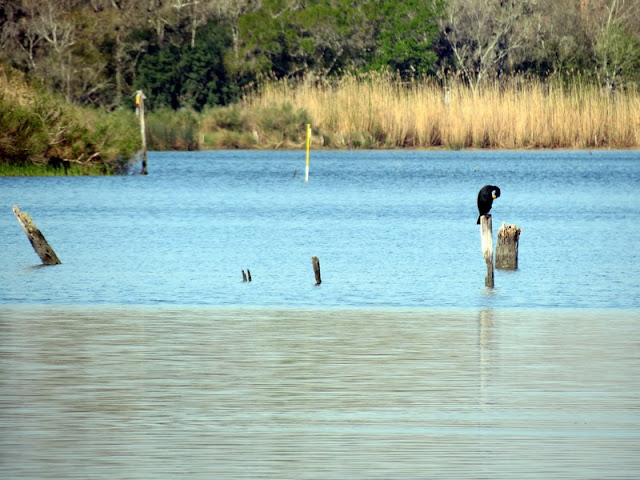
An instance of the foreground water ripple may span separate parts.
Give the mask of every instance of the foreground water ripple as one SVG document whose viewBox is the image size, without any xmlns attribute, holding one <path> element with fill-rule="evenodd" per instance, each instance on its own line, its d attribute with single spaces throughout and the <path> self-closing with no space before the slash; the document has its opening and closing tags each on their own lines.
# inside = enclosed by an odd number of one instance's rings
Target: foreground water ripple
<svg viewBox="0 0 640 480">
<path fill-rule="evenodd" d="M 5 478 L 292 478 L 636 478 L 640 470 L 640 403 L 638 314 L 626 311 L 402 310 L 273 310 L 201 308 L 125 308 L 11 307 L 0 313 L 2 393 L 0 397 L 0 475 Z"/>
</svg>

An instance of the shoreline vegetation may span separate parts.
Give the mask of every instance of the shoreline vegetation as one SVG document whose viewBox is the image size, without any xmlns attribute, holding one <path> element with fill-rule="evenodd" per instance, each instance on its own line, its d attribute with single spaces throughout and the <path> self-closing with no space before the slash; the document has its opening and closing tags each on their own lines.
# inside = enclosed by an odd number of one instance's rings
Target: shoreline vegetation
<svg viewBox="0 0 640 480">
<path fill-rule="evenodd" d="M 568 80 L 553 79 L 546 81 L 516 77 L 484 85 L 474 90 L 461 81 L 453 79 L 443 84 L 434 80 L 405 82 L 391 74 L 372 73 L 361 75 L 347 75 L 333 83 L 309 78 L 299 82 L 278 81 L 266 83 L 254 93 L 246 95 L 241 104 L 204 112 L 200 129 L 204 148 L 251 148 L 256 146 L 302 148 L 305 140 L 305 123 L 311 123 L 314 134 L 312 140 L 313 147 L 334 149 L 361 148 L 529 149 L 534 148 L 565 149 L 632 149 L 640 147 L 640 92 L 636 89 L 609 91 L 578 76 Z"/>
<path fill-rule="evenodd" d="M 228 106 L 209 108 L 199 113 L 191 110 L 156 110 L 146 114 L 148 150 L 285 149 L 304 148 L 307 123 L 312 127 L 312 148 L 321 149 L 540 149 L 635 149 L 640 147 L 640 93 L 637 88 L 609 91 L 576 75 L 570 79 L 535 80 L 517 77 L 485 84 L 475 90 L 455 78 L 442 83 L 433 79 L 406 81 L 388 73 L 369 73 L 330 79 L 309 76 L 299 81 L 271 80 L 246 93 L 240 102 Z M 123 173 L 136 163 L 140 144 L 139 125 L 133 109 L 118 109 L 112 112 L 70 105 L 39 88 L 27 84 L 19 72 L 0 69 L 0 176 L 20 175 L 111 174 Z"/>
<path fill-rule="evenodd" d="M 0 176 L 23 175 L 95 175 L 116 174 L 125 171 L 139 148 L 139 136 L 134 133 L 135 120 L 130 119 L 131 115 L 125 111 L 106 112 L 102 110 L 73 105 L 46 91 L 44 87 L 27 83 L 23 73 L 0 65 Z"/>
</svg>

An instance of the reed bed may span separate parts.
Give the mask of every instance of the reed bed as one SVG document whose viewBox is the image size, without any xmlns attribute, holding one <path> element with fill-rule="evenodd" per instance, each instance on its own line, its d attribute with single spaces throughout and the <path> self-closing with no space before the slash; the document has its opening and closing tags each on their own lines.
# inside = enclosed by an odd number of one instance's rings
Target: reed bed
<svg viewBox="0 0 640 480">
<path fill-rule="evenodd" d="M 640 147 L 640 94 L 636 88 L 612 93 L 578 78 L 568 81 L 552 80 L 547 82 L 514 78 L 507 82 L 489 84 L 475 91 L 457 81 L 446 82 L 444 86 L 434 81 L 403 82 L 392 75 L 376 73 L 365 75 L 347 75 L 333 83 L 310 78 L 298 82 L 284 81 L 268 81 L 255 93 L 246 96 L 243 108 L 250 110 L 285 105 L 306 111 L 313 125 L 314 143 L 333 148 L 419 148 L 442 147 L 454 149 L 471 148 L 521 149 L 526 148 L 636 148 Z"/>
</svg>

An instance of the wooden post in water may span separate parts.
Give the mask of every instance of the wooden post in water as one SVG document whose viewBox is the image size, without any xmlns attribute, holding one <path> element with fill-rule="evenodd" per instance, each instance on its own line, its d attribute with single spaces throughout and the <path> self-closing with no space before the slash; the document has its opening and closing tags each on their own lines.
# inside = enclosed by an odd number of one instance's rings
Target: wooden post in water
<svg viewBox="0 0 640 480">
<path fill-rule="evenodd" d="M 15 205 L 13 207 L 13 211 L 24 230 L 30 242 L 44 265 L 52 265 L 61 264 L 61 262 L 46 240 L 44 236 L 41 232 L 35 225 L 28 213 L 20 211 L 19 206 Z"/>
<path fill-rule="evenodd" d="M 321 281 L 320 266 L 318 257 L 314 256 L 311 258 L 313 266 L 316 283 L 316 285 L 320 285 Z"/>
<path fill-rule="evenodd" d="M 310 124 L 307 124 L 306 135 L 306 159 L 305 178 L 305 182 L 309 182 L 309 152 L 310 148 L 311 132 L 311 128 Z"/>
<path fill-rule="evenodd" d="M 145 118 L 144 101 L 146 97 L 141 89 L 136 92 L 136 104 L 137 112 L 140 118 L 141 137 L 142 147 L 142 167 L 141 174 L 146 175 L 148 174 L 147 165 L 147 152 L 146 137 Z"/>
<path fill-rule="evenodd" d="M 498 239 L 496 249 L 495 266 L 499 269 L 505 269 L 514 270 L 518 268 L 518 251 L 519 237 L 522 230 L 514 224 L 505 224 L 503 223 L 498 232 Z"/>
<path fill-rule="evenodd" d="M 247 278 L 246 274 L 244 270 L 242 270 L 242 274 L 243 282 L 247 282 Z"/>
<path fill-rule="evenodd" d="M 480 217 L 481 233 L 481 243 L 483 254 L 487 269 L 487 274 L 485 280 L 485 286 L 492 288 L 494 287 L 494 276 L 493 253 L 492 221 L 491 215 L 487 214 Z"/>
</svg>

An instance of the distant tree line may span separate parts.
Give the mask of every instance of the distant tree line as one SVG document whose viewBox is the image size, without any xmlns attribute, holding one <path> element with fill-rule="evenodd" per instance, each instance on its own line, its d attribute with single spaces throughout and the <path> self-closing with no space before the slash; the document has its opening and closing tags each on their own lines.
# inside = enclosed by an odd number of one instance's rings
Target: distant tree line
<svg viewBox="0 0 640 480">
<path fill-rule="evenodd" d="M 443 79 L 458 76 L 475 89 L 490 81 L 516 75 L 539 77 L 580 74 L 610 89 L 640 85 L 640 0 L 0 0 L 0 61 L 26 72 L 28 77 L 63 95 L 69 103 L 99 106 L 109 110 L 132 104 L 132 92 L 142 87 L 149 98 L 149 108 L 192 108 L 200 112 L 204 107 L 229 104 L 240 98 L 244 89 L 265 78 L 292 78 L 310 76 L 326 79 L 354 71 L 389 69 L 406 78 L 427 75 Z"/>
</svg>

